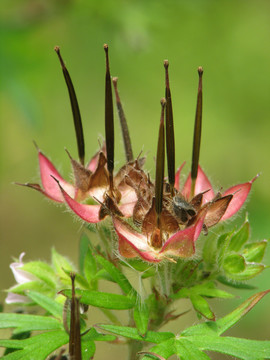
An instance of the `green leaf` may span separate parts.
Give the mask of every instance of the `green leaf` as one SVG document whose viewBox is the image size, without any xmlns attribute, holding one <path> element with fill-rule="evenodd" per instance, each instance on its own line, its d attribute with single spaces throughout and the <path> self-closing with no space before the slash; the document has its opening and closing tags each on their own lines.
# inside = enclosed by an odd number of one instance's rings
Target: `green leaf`
<svg viewBox="0 0 270 360">
<path fill-rule="evenodd" d="M 110 275 L 114 281 L 118 284 L 125 294 L 131 297 L 137 297 L 137 293 L 131 285 L 127 278 L 125 276 L 122 271 L 121 271 L 114 265 L 110 262 L 104 258 L 98 255 L 96 257 L 97 260 L 102 266 Z"/>
<path fill-rule="evenodd" d="M 198 349 L 199 348 L 195 346 L 192 341 L 182 338 L 180 338 L 175 340 L 176 353 L 181 359 L 182 360 L 188 360 L 192 359 L 201 360 L 210 360 L 209 356 L 204 353 Z"/>
<path fill-rule="evenodd" d="M 88 360 L 93 358 L 95 353 L 96 348 L 94 340 L 96 340 L 96 338 L 100 336 L 97 335 L 99 335 L 94 328 L 93 328 L 81 337 L 81 344 L 82 356 L 82 360 Z"/>
<path fill-rule="evenodd" d="M 219 335 L 223 333 L 236 323 L 247 313 L 267 294 L 270 292 L 270 290 L 266 290 L 253 295 L 245 301 L 233 311 L 229 314 L 222 318 L 216 321 L 216 325 L 218 326 L 218 333 Z"/>
<path fill-rule="evenodd" d="M 55 330 L 63 328 L 61 324 L 57 319 L 45 316 L 33 315 L 24 314 L 6 313 L 0 313 L 0 328 L 4 329 L 7 328 L 15 328 L 14 333 L 18 333 L 22 332 L 38 330 Z"/>
<path fill-rule="evenodd" d="M 38 292 L 33 291 L 29 291 L 28 293 L 27 291 L 27 296 L 31 299 L 37 304 L 39 305 L 47 311 L 54 316 L 59 319 L 62 319 L 63 315 L 63 306 L 54 300 L 47 296 Z"/>
<path fill-rule="evenodd" d="M 245 270 L 246 266 L 245 260 L 243 256 L 239 254 L 230 254 L 226 256 L 223 261 L 223 267 L 224 271 L 228 274 L 237 274 L 242 272 Z"/>
<path fill-rule="evenodd" d="M 7 360 L 27 360 L 32 359 L 39 360 L 43 360 L 54 351 L 65 344 L 69 341 L 68 336 L 65 331 L 51 331 L 40 334 L 37 335 L 24 340 L 0 340 L 0 346 L 11 348 L 23 349 L 11 353 L 7 355 L 2 357 L 2 359 Z M 46 344 L 46 346 L 41 346 L 41 344 Z"/>
<path fill-rule="evenodd" d="M 46 264 L 45 262 L 39 261 L 33 261 L 31 262 L 26 263 L 20 268 L 23 270 L 34 275 L 34 276 L 43 281 L 50 287 L 54 289 L 55 287 L 56 289 L 57 279 L 53 270 L 50 265 Z"/>
<path fill-rule="evenodd" d="M 248 240 L 250 235 L 250 226 L 248 221 L 245 221 L 244 223 L 238 231 L 234 233 L 230 240 L 228 247 L 228 251 L 232 251 L 239 252 L 243 246 Z"/>
<path fill-rule="evenodd" d="M 248 280 L 256 276 L 261 273 L 264 269 L 265 268 L 264 265 L 260 264 L 253 264 L 251 263 L 246 265 L 246 269 L 240 273 L 236 274 L 230 274 L 230 278 L 237 281 L 243 281 Z"/>
<path fill-rule="evenodd" d="M 238 282 L 231 280 L 222 275 L 221 275 L 217 277 L 217 280 L 221 283 L 228 286 L 239 289 L 245 289 L 250 290 L 255 289 L 257 288 L 253 285 L 245 284 L 247 283 Z"/>
<path fill-rule="evenodd" d="M 202 350 L 213 351 L 234 356 L 240 359 L 247 360 L 270 359 L 270 341 L 260 341 L 229 337 L 209 336 L 205 336 L 201 335 L 199 336 L 195 336 L 189 337 L 189 340 L 196 346 Z"/>
<path fill-rule="evenodd" d="M 202 296 L 198 295 L 193 295 L 189 297 L 195 310 L 205 317 L 206 318 L 210 320 L 215 320 L 215 316 L 210 307 L 208 303 Z"/>
<path fill-rule="evenodd" d="M 175 337 L 174 333 L 168 332 L 160 332 L 148 331 L 146 335 L 143 337 L 141 336 L 136 328 L 112 325 L 100 325 L 97 327 L 110 332 L 111 332 L 117 335 L 129 338 L 136 340 L 155 343 L 159 344 L 160 343 L 164 341 Z"/>
<path fill-rule="evenodd" d="M 176 293 L 171 296 L 174 299 L 189 297 L 193 295 L 200 295 L 208 297 L 229 298 L 231 298 L 235 297 L 231 294 L 222 290 L 216 288 L 216 285 L 211 281 L 202 284 L 196 285 L 192 287 L 188 288 L 183 288 Z"/>
<path fill-rule="evenodd" d="M 221 335 L 227 330 L 235 324 L 247 313 L 267 294 L 270 292 L 270 290 L 260 292 L 252 296 L 244 302 L 233 311 L 224 317 L 219 319 L 215 322 L 207 322 L 193 326 L 183 331 L 181 335 L 185 336 L 198 335 L 203 335 L 214 334 Z"/>
<path fill-rule="evenodd" d="M 135 301 L 131 299 L 126 296 L 121 295 L 102 292 L 89 290 L 76 290 L 76 295 L 80 297 L 80 302 L 84 304 L 90 305 L 102 308 L 119 310 L 130 309 L 135 306 Z M 67 297 L 71 298 L 71 290 L 64 290 L 60 292 Z"/>
<path fill-rule="evenodd" d="M 246 260 L 246 261 L 250 262 L 254 262 L 259 263 L 261 262 L 264 256 L 267 244 L 267 240 L 264 240 L 260 242 L 249 243 L 251 244 L 246 244 L 242 253 Z"/>
<path fill-rule="evenodd" d="M 166 340 L 151 348 L 150 347 L 150 351 L 159 355 L 166 359 L 175 354 L 176 354 L 175 342 L 175 338 L 171 338 L 167 340 Z M 148 355 L 147 355 L 143 357 L 142 360 L 146 360 L 153 359 L 153 357 Z"/>
<path fill-rule="evenodd" d="M 79 247 L 79 270 L 81 275 L 85 275 L 84 271 L 85 257 L 89 247 L 89 243 L 90 243 L 88 238 L 86 234 L 84 233 L 83 233 L 80 238 Z"/>
<path fill-rule="evenodd" d="M 149 314 L 149 310 L 147 305 L 144 301 L 143 303 L 140 303 L 135 306 L 133 315 L 136 326 L 140 334 L 144 337 L 146 333 L 148 328 Z"/>
<path fill-rule="evenodd" d="M 40 282 L 42 281 L 37 280 L 35 281 L 31 281 L 27 282 L 14 286 L 7 291 L 18 294 L 25 295 L 25 291 L 30 290 L 31 290 L 43 293 L 50 293 L 54 294 L 55 293 L 55 289 L 53 292 L 52 288 L 47 286 L 47 284 Z"/>
<path fill-rule="evenodd" d="M 26 331 L 26 332 L 15 333 L 15 334 L 13 333 L 10 338 L 10 340 L 21 340 L 29 338 L 31 336 L 31 332 L 30 331 Z M 14 351 L 16 351 L 16 349 L 10 348 L 6 348 L 3 354 L 4 355 L 6 355 Z"/>
</svg>

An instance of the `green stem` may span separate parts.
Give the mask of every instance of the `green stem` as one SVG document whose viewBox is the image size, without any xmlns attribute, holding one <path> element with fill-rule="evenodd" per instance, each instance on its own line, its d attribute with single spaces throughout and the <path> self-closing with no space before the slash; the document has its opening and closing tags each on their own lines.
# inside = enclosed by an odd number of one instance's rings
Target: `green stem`
<svg viewBox="0 0 270 360">
<path fill-rule="evenodd" d="M 166 297 L 169 297 L 170 293 L 170 276 L 169 265 L 166 263 L 160 267 L 158 272 L 161 294 Z"/>
</svg>

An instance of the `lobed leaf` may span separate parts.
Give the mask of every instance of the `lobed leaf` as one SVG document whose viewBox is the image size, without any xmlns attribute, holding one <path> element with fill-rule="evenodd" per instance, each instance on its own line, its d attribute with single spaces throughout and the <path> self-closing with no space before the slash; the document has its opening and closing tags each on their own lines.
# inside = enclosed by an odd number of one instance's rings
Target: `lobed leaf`
<svg viewBox="0 0 270 360">
<path fill-rule="evenodd" d="M 176 338 L 171 338 L 167 340 L 166 340 L 151 348 L 150 347 L 150 351 L 159 355 L 166 359 L 175 354 L 176 354 L 175 339 Z M 146 360 L 153 359 L 153 356 L 145 355 L 142 359 L 142 360 Z"/>
<path fill-rule="evenodd" d="M 222 334 L 231 327 L 235 324 L 257 304 L 264 296 L 270 292 L 270 290 L 265 290 L 267 291 L 260 292 L 252 296 L 245 301 L 233 311 L 224 317 L 219 319 L 215 322 L 207 322 L 193 326 L 183 331 L 181 335 L 185 336 L 202 335 L 211 335 L 215 334 L 220 335 Z"/>
<path fill-rule="evenodd" d="M 147 332 L 149 319 L 149 309 L 146 302 L 141 302 L 135 306 L 133 314 L 135 323 L 139 333 L 140 333 L 140 335 L 144 337 Z"/>
<path fill-rule="evenodd" d="M 175 342 L 176 353 L 181 359 L 182 360 L 188 360 L 192 359 L 201 360 L 210 360 L 210 357 L 206 354 L 200 350 L 198 348 L 192 341 L 182 338 L 178 339 L 176 339 Z"/>
<path fill-rule="evenodd" d="M 135 301 L 126 296 L 121 295 L 102 292 L 89 290 L 76 290 L 76 295 L 80 297 L 80 302 L 84 304 L 102 308 L 119 310 L 132 309 L 135 305 Z M 64 290 L 60 292 L 67 297 L 71 298 L 71 290 Z"/>
<path fill-rule="evenodd" d="M 223 333 L 236 323 L 255 306 L 262 298 L 270 292 L 270 290 L 266 290 L 253 295 L 245 301 L 233 311 L 229 314 L 222 318 L 217 321 L 216 323 L 218 327 L 218 333 L 219 335 Z"/>
<path fill-rule="evenodd" d="M 27 291 L 27 296 L 31 299 L 37 304 L 54 316 L 59 319 L 62 319 L 63 315 L 63 307 L 62 305 L 51 298 L 45 295 L 38 292 L 32 291 Z"/>
<path fill-rule="evenodd" d="M 196 336 L 189 337 L 190 341 L 201 350 L 213 351 L 234 356 L 240 359 L 247 360 L 270 359 L 270 341 L 260 341 L 252 340 L 230 337 L 224 337 L 204 335 Z"/>
<path fill-rule="evenodd" d="M 0 346 L 16 349 L 14 348 L 20 349 L 2 357 L 2 359 L 7 360 L 27 360 L 32 359 L 39 360 L 43 360 L 54 351 L 68 342 L 68 336 L 65 331 L 56 331 L 51 331 L 47 332 L 22 340 L 0 340 Z M 46 344 L 46 346 L 39 346 L 42 344 Z"/>
<path fill-rule="evenodd" d="M 168 332 L 160 332 L 148 331 L 146 335 L 143 337 L 141 336 L 136 328 L 112 325 L 98 325 L 98 327 L 102 329 L 113 333 L 117 335 L 129 338 L 136 340 L 155 343 L 159 344 L 160 343 L 164 341 L 175 337 L 174 333 Z"/>
<path fill-rule="evenodd" d="M 14 333 L 18 333 L 22 332 L 38 330 L 53 330 L 62 329 L 62 325 L 57 319 L 45 316 L 33 315 L 24 314 L 6 313 L 0 313 L 0 328 L 15 328 Z"/>
</svg>

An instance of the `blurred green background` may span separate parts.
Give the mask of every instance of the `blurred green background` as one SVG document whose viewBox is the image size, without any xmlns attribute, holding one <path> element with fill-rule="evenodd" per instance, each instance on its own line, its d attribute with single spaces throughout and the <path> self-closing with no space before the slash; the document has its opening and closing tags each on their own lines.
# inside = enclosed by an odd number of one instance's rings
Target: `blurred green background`
<svg viewBox="0 0 270 360">
<path fill-rule="evenodd" d="M 55 45 L 59 45 L 75 86 L 82 114 L 86 143 L 86 153 L 90 157 L 98 147 L 97 137 L 104 134 L 104 58 L 103 43 L 109 43 L 111 74 L 119 77 L 119 90 L 128 120 L 135 154 L 143 150 L 148 152 L 147 168 L 153 173 L 160 108 L 159 102 L 164 93 L 164 78 L 163 59 L 169 59 L 175 123 L 177 165 L 187 159 L 186 174 L 190 165 L 197 85 L 197 66 L 204 66 L 204 94 L 203 127 L 200 162 L 217 189 L 249 180 L 261 171 L 261 176 L 255 183 L 246 208 L 229 226 L 242 221 L 247 210 L 252 226 L 252 239 L 257 240 L 269 237 L 270 194 L 269 143 L 270 123 L 269 119 L 270 85 L 270 2 L 266 0 L 221 1 L 211 0 L 162 1 L 146 0 L 133 1 L 123 0 L 2 0 L 0 4 L 1 118 L 1 251 L 1 290 L 11 286 L 14 281 L 8 266 L 13 257 L 25 251 L 27 260 L 39 258 L 49 260 L 51 247 L 68 256 L 76 263 L 81 223 L 63 209 L 46 200 L 38 193 L 13 185 L 12 181 L 25 182 L 39 182 L 37 155 L 32 140 L 50 157 L 66 177 L 70 177 L 70 163 L 63 148 L 67 147 L 73 156 L 77 155 L 71 111 L 66 88 L 57 57 L 53 50 Z M 269 299 L 265 299 L 230 333 L 238 336 L 269 340 Z M 218 302 L 218 316 L 223 314 L 252 293 L 245 291 L 237 301 Z M 119 127 L 117 122 L 116 134 L 118 167 L 125 161 Z M 269 274 L 267 270 L 254 282 L 260 290 L 269 288 Z M 179 329 L 196 319 L 192 316 L 178 321 Z M 97 315 L 95 322 L 101 321 Z M 117 356 L 116 349 L 110 345 Z"/>
</svg>

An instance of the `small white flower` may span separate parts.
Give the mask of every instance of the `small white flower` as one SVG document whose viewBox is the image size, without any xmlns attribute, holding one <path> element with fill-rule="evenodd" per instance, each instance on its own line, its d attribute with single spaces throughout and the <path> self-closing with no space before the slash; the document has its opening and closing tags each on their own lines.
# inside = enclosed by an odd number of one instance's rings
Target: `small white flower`
<svg viewBox="0 0 270 360">
<path fill-rule="evenodd" d="M 24 252 L 20 254 L 18 262 L 14 262 L 10 264 L 10 267 L 13 273 L 15 279 L 17 283 L 15 286 L 29 282 L 35 280 L 35 277 L 31 274 L 21 269 L 24 265 L 22 260 L 25 254 Z M 27 296 L 17 294 L 10 292 L 9 292 L 5 300 L 6 304 L 19 303 L 26 303 L 30 301 Z M 10 290 L 12 291 L 12 287 Z"/>
</svg>

